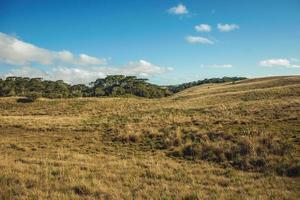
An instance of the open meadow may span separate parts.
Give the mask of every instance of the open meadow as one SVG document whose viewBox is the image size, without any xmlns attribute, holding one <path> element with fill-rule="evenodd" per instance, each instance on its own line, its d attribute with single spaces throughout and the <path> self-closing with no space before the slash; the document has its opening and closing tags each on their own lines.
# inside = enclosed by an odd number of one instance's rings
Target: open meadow
<svg viewBox="0 0 300 200">
<path fill-rule="evenodd" d="M 120 97 L 51 99 L 41 98 L 31 103 L 18 102 L 18 97 L 0 98 L 0 199 L 59 199 L 184 199 L 188 200 L 205 199 L 300 199 L 300 76 L 288 76 L 251 79 L 230 83 L 205 84 L 187 89 L 168 97 L 157 99 L 150 99 L 134 97 Z"/>
</svg>

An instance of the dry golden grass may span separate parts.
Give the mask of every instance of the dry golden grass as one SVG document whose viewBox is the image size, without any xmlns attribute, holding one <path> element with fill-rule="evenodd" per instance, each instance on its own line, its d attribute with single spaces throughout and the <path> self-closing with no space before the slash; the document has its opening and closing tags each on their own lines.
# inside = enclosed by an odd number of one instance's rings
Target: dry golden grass
<svg viewBox="0 0 300 200">
<path fill-rule="evenodd" d="M 41 99 L 33 103 L 17 103 L 15 98 L 0 98 L 0 199 L 300 199 L 300 177 L 279 176 L 274 170 L 265 170 L 269 167 L 278 167 L 278 163 L 297 164 L 300 158 L 300 77 L 293 77 L 277 77 L 247 80 L 235 83 L 204 85 L 186 90 L 173 96 L 161 99 L 125 98 L 84 98 L 55 100 Z M 248 158 L 264 158 L 267 165 L 264 169 L 246 168 L 242 170 L 229 160 L 224 161 L 216 160 L 212 157 L 204 158 L 199 152 L 203 153 L 204 147 L 211 151 L 218 147 L 225 152 L 225 146 L 232 147 L 241 141 L 251 151 L 239 160 L 242 164 L 250 162 Z M 259 142 L 266 137 L 272 148 L 268 148 Z M 265 152 L 264 157 L 259 157 L 255 151 L 258 147 Z M 184 153 L 195 145 L 202 150 L 192 149 L 194 154 Z M 286 152 L 283 147 L 289 147 Z M 180 155 L 174 156 L 177 151 Z"/>
</svg>

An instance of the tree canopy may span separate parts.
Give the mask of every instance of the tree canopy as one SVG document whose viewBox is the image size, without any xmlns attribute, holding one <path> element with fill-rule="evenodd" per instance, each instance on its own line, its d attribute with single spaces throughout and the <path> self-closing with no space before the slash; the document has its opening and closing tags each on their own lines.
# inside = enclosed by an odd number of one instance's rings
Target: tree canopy
<svg viewBox="0 0 300 200">
<path fill-rule="evenodd" d="M 163 97 L 169 95 L 168 89 L 163 88 L 161 87 L 147 82 L 147 79 L 141 79 L 134 76 L 115 75 L 111 75 L 104 78 L 100 78 L 89 84 L 89 86 L 82 84 L 70 85 L 61 80 L 55 81 L 44 80 L 40 78 L 14 77 L 8 77 L 4 80 L 0 79 L 0 96 L 28 96 L 29 94 L 36 93 L 40 94 L 40 96 L 50 98 L 60 98 L 83 97 L 115 96 L 131 95 L 150 98 L 158 98 Z"/>
</svg>

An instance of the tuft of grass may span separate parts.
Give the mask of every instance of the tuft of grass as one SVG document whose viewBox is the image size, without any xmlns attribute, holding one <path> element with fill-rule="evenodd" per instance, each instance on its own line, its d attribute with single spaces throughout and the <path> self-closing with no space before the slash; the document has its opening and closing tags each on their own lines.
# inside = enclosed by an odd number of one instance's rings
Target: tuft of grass
<svg viewBox="0 0 300 200">
<path fill-rule="evenodd" d="M 72 190 L 73 190 L 75 194 L 82 196 L 91 195 L 92 193 L 90 189 L 85 185 L 77 185 L 73 187 L 72 186 Z"/>
</svg>

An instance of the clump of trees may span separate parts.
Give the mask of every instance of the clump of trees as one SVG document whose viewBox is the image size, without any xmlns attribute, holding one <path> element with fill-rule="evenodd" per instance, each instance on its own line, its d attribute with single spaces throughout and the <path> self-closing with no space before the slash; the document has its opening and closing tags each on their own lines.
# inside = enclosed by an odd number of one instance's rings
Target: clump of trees
<svg viewBox="0 0 300 200">
<path fill-rule="evenodd" d="M 166 96 L 170 94 L 168 90 L 159 86 L 152 84 L 148 83 L 146 79 L 141 79 L 134 76 L 112 75 L 110 76 L 106 76 L 108 77 L 102 79 L 98 79 L 90 84 L 92 89 L 92 96 L 116 96 L 131 95 L 150 98 L 158 98 Z"/>
<path fill-rule="evenodd" d="M 210 83 L 221 83 L 230 82 L 235 83 L 237 81 L 247 79 L 244 77 L 224 77 L 222 78 L 213 78 L 201 80 L 185 83 L 177 85 L 175 85 L 167 86 L 167 87 L 172 93 L 176 93 L 188 88 L 199 85 Z"/>
<path fill-rule="evenodd" d="M 61 80 L 55 81 L 44 80 L 40 78 L 12 77 L 8 77 L 4 80 L 0 79 L 0 96 L 8 97 L 9 96 L 24 96 L 31 101 L 35 101 L 38 97 L 57 98 L 88 97 L 113 96 L 120 96 L 131 95 L 150 98 L 158 98 L 166 96 L 171 93 L 167 89 L 147 82 L 147 79 L 141 79 L 134 76 L 115 75 L 111 75 L 104 78 L 100 78 L 93 82 L 89 84 L 89 86 L 82 84 L 70 85 Z"/>
<path fill-rule="evenodd" d="M 208 83 L 216 83 L 233 82 L 246 79 L 242 77 L 229 77 L 206 79 L 174 86 L 160 86 L 149 83 L 147 79 L 138 78 L 135 76 L 113 75 L 106 76 L 108 77 L 98 79 L 88 85 L 80 84 L 72 85 L 68 84 L 61 80 L 56 81 L 44 80 L 41 78 L 13 77 L 8 77 L 5 79 L 0 79 L 0 96 L 4 97 L 13 96 L 25 96 L 30 101 L 35 101 L 38 97 L 55 98 L 89 97 L 116 96 L 136 96 L 150 98 L 159 98 L 167 96 L 193 86 Z"/>
</svg>

